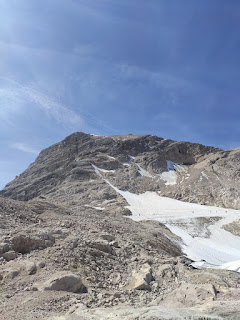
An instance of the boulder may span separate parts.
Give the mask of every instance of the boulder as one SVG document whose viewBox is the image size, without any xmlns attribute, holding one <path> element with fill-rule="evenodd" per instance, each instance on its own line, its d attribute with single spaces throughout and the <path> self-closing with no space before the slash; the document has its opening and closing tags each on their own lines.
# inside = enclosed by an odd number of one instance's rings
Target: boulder
<svg viewBox="0 0 240 320">
<path fill-rule="evenodd" d="M 46 265 L 45 261 L 41 261 L 39 262 L 38 263 L 38 267 L 40 268 L 44 268 Z"/>
<path fill-rule="evenodd" d="M 146 264 L 142 266 L 142 267 L 139 271 L 135 270 L 132 273 L 132 279 L 128 287 L 128 289 L 143 290 L 150 290 L 151 288 L 149 284 L 153 280 L 152 271 L 151 267 L 147 264 Z"/>
<path fill-rule="evenodd" d="M 81 279 L 80 276 L 71 273 L 63 272 L 58 272 L 52 277 L 44 283 L 40 285 L 37 286 L 38 290 L 41 291 L 49 290 L 60 291 L 64 291 L 76 293 L 86 293 L 87 289 L 85 285 L 83 284 Z"/>
<path fill-rule="evenodd" d="M 112 248 L 107 240 L 97 240 L 93 242 L 90 245 L 90 247 L 106 253 L 112 254 L 114 253 L 113 248 Z"/>
<path fill-rule="evenodd" d="M 176 272 L 174 266 L 174 264 L 167 263 L 167 264 L 160 265 L 159 267 L 154 270 L 154 273 L 155 279 L 160 280 L 163 278 L 174 278 L 176 276 Z"/>
<path fill-rule="evenodd" d="M 11 250 L 11 251 L 6 252 L 3 254 L 3 258 L 8 261 L 13 260 L 18 256 L 16 252 Z"/>
<path fill-rule="evenodd" d="M 16 236 L 12 239 L 13 246 L 15 251 L 23 254 L 31 252 L 33 250 L 39 249 L 43 249 L 53 245 L 55 243 L 55 239 L 52 235 L 51 233 L 43 232 L 41 233 L 33 236 L 25 235 L 21 234 Z"/>
<path fill-rule="evenodd" d="M 26 270 L 28 275 L 31 275 L 36 273 L 37 269 L 35 262 L 31 261 L 24 261 L 24 265 L 25 269 Z"/>
<path fill-rule="evenodd" d="M 5 265 L 6 266 L 0 268 L 0 277 L 5 280 L 10 280 L 14 278 L 19 275 L 21 271 L 21 267 L 19 263 L 16 263 L 12 261 L 11 261 Z"/>
<path fill-rule="evenodd" d="M 1 255 L 10 250 L 11 249 L 8 243 L 0 243 L 0 255 Z"/>
</svg>

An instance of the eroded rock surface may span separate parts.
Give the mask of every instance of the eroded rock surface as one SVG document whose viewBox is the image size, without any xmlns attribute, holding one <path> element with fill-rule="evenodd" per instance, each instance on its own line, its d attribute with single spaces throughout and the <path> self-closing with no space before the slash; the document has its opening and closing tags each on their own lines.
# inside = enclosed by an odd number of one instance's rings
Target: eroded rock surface
<svg viewBox="0 0 240 320">
<path fill-rule="evenodd" d="M 161 191 L 161 195 L 165 195 L 177 199 L 204 204 L 240 209 L 239 191 L 240 187 L 240 148 L 228 151 L 187 142 L 178 142 L 149 135 L 141 136 L 132 135 L 103 137 L 80 133 L 75 133 L 58 143 L 42 151 L 33 164 L 0 192 L 0 195 L 23 201 L 40 198 L 62 201 L 66 201 L 72 205 L 79 203 L 89 205 L 89 201 L 96 200 L 109 202 L 117 200 L 118 196 L 108 184 L 95 173 L 92 164 L 104 170 L 100 173 L 120 189 L 136 193 L 141 193 L 145 191 Z"/>
<path fill-rule="evenodd" d="M 152 191 L 177 199 L 204 204 L 213 204 L 240 209 L 239 182 L 240 149 L 228 151 L 185 142 L 177 142 L 152 136 L 136 136 L 132 135 L 105 137 L 98 137 L 82 133 L 76 133 L 43 151 L 31 166 L 0 192 L 0 300 L 2 304 L 0 311 L 0 320 L 64 319 L 68 320 L 87 319 L 205 319 L 238 319 L 240 300 L 240 275 L 235 272 L 220 270 L 195 270 L 191 265 L 192 261 L 184 256 L 180 246 L 180 238 L 175 235 L 161 222 L 142 221 L 138 222 L 131 220 L 131 214 L 126 201 L 116 189 L 137 193 Z M 196 230 L 192 227 L 192 236 L 197 238 L 200 232 L 209 236 L 209 221 L 201 217 L 197 222 L 201 227 Z M 238 222 L 226 226 L 226 229 L 237 235 Z"/>
</svg>

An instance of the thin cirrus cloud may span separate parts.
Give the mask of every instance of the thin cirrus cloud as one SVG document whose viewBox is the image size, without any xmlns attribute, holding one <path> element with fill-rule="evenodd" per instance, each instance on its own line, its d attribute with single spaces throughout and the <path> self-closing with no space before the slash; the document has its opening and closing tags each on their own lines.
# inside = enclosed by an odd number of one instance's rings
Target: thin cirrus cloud
<svg viewBox="0 0 240 320">
<path fill-rule="evenodd" d="M 17 142 L 19 143 L 15 143 L 10 146 L 13 148 L 27 153 L 31 153 L 37 155 L 38 155 L 40 151 L 31 147 L 32 146 L 29 146 L 24 143 L 23 143 Z"/>
<path fill-rule="evenodd" d="M 171 74 L 162 72 L 155 72 L 147 69 L 132 65 L 126 64 L 120 64 L 122 65 L 118 65 L 118 70 L 120 75 L 123 77 L 135 80 L 142 80 L 150 83 L 155 86 L 165 88 L 163 89 L 187 88 L 191 88 L 192 84 L 188 81 L 181 77 L 177 77 Z"/>
<path fill-rule="evenodd" d="M 92 114 L 88 112 L 77 112 L 72 109 L 66 107 L 62 104 L 60 102 L 56 102 L 53 98 L 28 85 L 22 85 L 16 81 L 12 79 L 6 78 L 1 77 L 0 79 L 10 84 L 10 85 L 0 90 L 0 97 L 5 103 L 5 107 L 3 106 L 0 112 L 0 118 L 7 118 L 8 113 L 15 114 L 24 110 L 29 107 L 29 104 L 25 102 L 33 102 L 34 106 L 42 111 L 50 117 L 51 117 L 60 124 L 64 126 L 72 129 L 77 128 L 83 130 L 90 130 L 98 128 L 104 129 L 108 131 L 115 130 L 108 126 Z"/>
<path fill-rule="evenodd" d="M 5 114 L 9 111 L 16 111 L 20 109 L 24 109 L 24 106 L 28 104 L 25 103 L 28 99 L 35 104 L 34 105 L 62 124 L 69 125 L 76 124 L 83 125 L 84 122 L 81 116 L 57 102 L 53 99 L 35 89 L 30 86 L 22 85 L 14 80 L 6 78 L 1 78 L 11 84 L 11 85 L 4 88 L 0 93 L 2 99 L 9 102 L 12 107 L 9 110 L 9 107 L 5 108 Z"/>
</svg>

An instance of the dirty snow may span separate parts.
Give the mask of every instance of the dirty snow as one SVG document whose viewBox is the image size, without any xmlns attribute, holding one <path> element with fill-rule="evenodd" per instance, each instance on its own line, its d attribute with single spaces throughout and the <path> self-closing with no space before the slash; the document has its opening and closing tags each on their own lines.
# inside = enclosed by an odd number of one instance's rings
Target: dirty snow
<svg viewBox="0 0 240 320">
<path fill-rule="evenodd" d="M 126 166 L 130 166 L 130 164 L 126 162 L 124 162 L 123 165 Z"/>
<path fill-rule="evenodd" d="M 168 171 L 175 170 L 175 166 L 178 165 L 177 163 L 167 160 L 167 169 Z"/>
<path fill-rule="evenodd" d="M 165 185 L 175 185 L 177 182 L 177 175 L 175 171 L 169 171 L 167 172 L 162 172 L 164 173 L 160 174 L 160 178 L 165 181 Z"/>
<path fill-rule="evenodd" d="M 93 206 L 92 208 L 96 209 L 97 210 L 102 211 L 106 209 L 103 207 L 97 207 Z"/>
<path fill-rule="evenodd" d="M 209 226 L 208 229 L 210 233 L 210 237 L 205 237 L 202 235 L 197 237 L 193 237 L 188 233 L 188 229 L 183 228 L 170 223 L 166 223 L 167 227 L 175 234 L 179 236 L 183 239 L 182 249 L 186 253 L 188 257 L 195 261 L 204 260 L 210 264 L 221 265 L 236 260 L 240 260 L 240 238 L 226 231 L 222 227 L 223 225 L 231 222 L 240 217 L 240 213 L 233 213 L 229 210 L 227 210 L 227 215 L 217 222 Z"/>
<path fill-rule="evenodd" d="M 141 165 L 135 164 L 137 165 L 139 170 L 138 171 L 141 176 L 151 177 L 152 178 L 153 177 L 149 172 L 144 169 L 139 166 Z"/>
<path fill-rule="evenodd" d="M 102 177 L 102 174 L 101 176 L 100 172 L 109 173 L 109 172 L 113 173 L 117 170 L 108 170 L 100 168 L 92 164 L 92 166 L 97 174 Z"/>
<path fill-rule="evenodd" d="M 180 173 L 185 173 L 186 171 L 186 169 L 177 163 L 167 160 L 167 170 L 169 171 L 166 171 L 160 174 L 160 178 L 165 181 L 165 185 L 173 185 L 177 184 L 177 176 L 178 178 L 177 172 Z"/>
<path fill-rule="evenodd" d="M 209 178 L 205 172 L 201 172 L 202 176 L 208 180 Z"/>
<path fill-rule="evenodd" d="M 234 261 L 222 264 L 223 265 L 216 265 L 208 263 L 204 261 L 194 262 L 191 264 L 192 266 L 199 269 L 206 268 L 220 269 L 224 270 L 229 270 L 233 271 L 238 272 L 240 273 L 240 260 L 236 260 L 238 261 Z"/>
<path fill-rule="evenodd" d="M 127 191 L 120 190 L 114 186 L 102 176 L 101 171 L 106 172 L 104 170 L 92 165 L 96 173 L 103 179 L 117 192 L 125 198 L 129 205 L 127 207 L 132 213 L 131 218 L 136 221 L 145 220 L 156 220 L 163 223 L 175 234 L 181 238 L 178 242 L 185 254 L 196 263 L 192 265 L 198 268 L 213 268 L 231 270 L 240 272 L 240 237 L 236 236 L 222 228 L 223 225 L 228 224 L 236 220 L 240 219 L 240 210 L 229 209 L 212 206 L 205 206 L 181 201 L 165 197 L 161 197 L 155 192 L 146 192 L 142 194 L 134 194 Z M 199 218 L 208 218 L 203 221 L 208 222 L 203 233 L 202 226 L 199 222 Z M 188 222 L 191 218 L 191 223 Z"/>
<path fill-rule="evenodd" d="M 221 269 L 236 270 L 240 267 L 240 238 L 222 229 L 222 226 L 235 220 L 240 218 L 240 210 L 235 210 L 215 207 L 213 206 L 204 206 L 185 202 L 160 196 L 154 192 L 146 192 L 139 195 L 131 193 L 127 191 L 122 191 L 111 185 L 114 189 L 124 197 L 129 204 L 128 207 L 132 213 L 131 218 L 137 221 L 142 220 L 156 220 L 165 224 L 171 231 L 183 240 L 179 242 L 184 253 L 191 259 L 195 261 L 205 260 L 207 264 Z M 188 229 L 186 220 L 201 217 L 209 218 L 210 222 L 208 229 L 210 236 L 203 233 L 197 237 L 191 235 Z M 216 222 L 212 221 L 211 217 L 220 217 L 221 219 Z M 182 219 L 182 224 L 178 221 Z M 192 224 L 188 227 L 192 229 Z M 239 260 L 239 264 L 234 262 Z M 176 219 L 179 223 L 176 224 Z"/>
<path fill-rule="evenodd" d="M 116 158 L 108 155 L 106 156 L 111 160 L 116 160 Z"/>
<path fill-rule="evenodd" d="M 93 206 L 89 205 L 85 204 L 87 205 L 83 205 L 86 207 L 101 211 L 105 210 L 105 207 Z"/>
</svg>

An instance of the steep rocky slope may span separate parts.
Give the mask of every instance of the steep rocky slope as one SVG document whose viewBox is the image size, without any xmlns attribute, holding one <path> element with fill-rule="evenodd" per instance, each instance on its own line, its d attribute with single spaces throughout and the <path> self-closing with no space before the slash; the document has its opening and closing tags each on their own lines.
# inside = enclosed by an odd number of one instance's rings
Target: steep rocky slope
<svg viewBox="0 0 240 320">
<path fill-rule="evenodd" d="M 138 136 L 132 135 L 103 137 L 80 133 L 75 133 L 62 141 L 42 151 L 34 163 L 1 191 L 0 195 L 18 200 L 28 200 L 35 199 L 40 196 L 57 200 L 77 202 L 81 204 L 86 204 L 90 201 L 95 200 L 95 192 L 99 198 L 107 200 L 116 198 L 114 191 L 102 180 L 96 174 L 93 165 L 103 169 L 103 173 L 106 178 L 121 190 L 128 190 L 135 193 L 141 193 L 145 191 L 160 191 L 162 195 L 190 202 L 240 209 L 240 199 L 239 195 L 240 185 L 240 148 L 230 151 L 226 151 L 215 148 L 187 142 L 177 142 L 153 136 Z"/>
<path fill-rule="evenodd" d="M 140 194 L 146 191 L 153 191 L 160 195 L 191 202 L 229 207 L 240 209 L 239 189 L 240 149 L 227 151 L 186 142 L 176 142 L 152 136 L 137 136 L 133 135 L 102 137 L 79 133 L 75 133 L 62 141 L 42 151 L 34 163 L 0 192 L 0 319 L 7 320 L 32 319 L 156 319 L 239 319 L 240 309 L 240 273 L 212 269 L 198 270 L 191 266 L 192 261 L 183 255 L 180 238 L 174 234 L 162 223 L 155 221 L 132 221 L 127 201 L 118 190 L 128 191 L 132 194 Z M 225 229 L 237 235 L 238 222 L 225 225 Z M 198 219 L 204 226 L 216 222 L 218 217 L 214 219 Z"/>
</svg>

